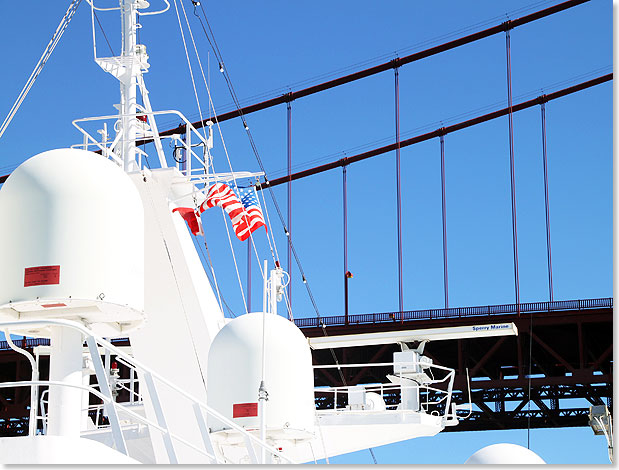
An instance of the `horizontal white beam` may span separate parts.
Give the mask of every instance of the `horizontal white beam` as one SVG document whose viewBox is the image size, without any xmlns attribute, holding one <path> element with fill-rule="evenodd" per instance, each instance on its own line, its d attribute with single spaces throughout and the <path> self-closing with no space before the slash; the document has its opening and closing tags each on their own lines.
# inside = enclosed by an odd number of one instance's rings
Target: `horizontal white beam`
<svg viewBox="0 0 619 470">
<path fill-rule="evenodd" d="M 51 346 L 44 345 L 40 345 L 33 348 L 33 352 L 41 356 L 45 356 L 50 355 L 51 350 Z M 132 356 L 133 355 L 131 345 L 127 346 L 116 346 L 116 348 Z M 100 346 L 99 345 L 98 350 L 101 356 L 105 355 L 105 349 Z M 83 353 L 89 353 L 89 347 L 83 347 Z"/>
<path fill-rule="evenodd" d="M 321 349 L 376 345 L 418 341 L 434 341 L 485 337 L 502 336 L 514 336 L 518 334 L 517 326 L 512 322 L 492 324 L 437 328 L 369 333 L 308 338 L 309 345 L 313 349 Z"/>
</svg>

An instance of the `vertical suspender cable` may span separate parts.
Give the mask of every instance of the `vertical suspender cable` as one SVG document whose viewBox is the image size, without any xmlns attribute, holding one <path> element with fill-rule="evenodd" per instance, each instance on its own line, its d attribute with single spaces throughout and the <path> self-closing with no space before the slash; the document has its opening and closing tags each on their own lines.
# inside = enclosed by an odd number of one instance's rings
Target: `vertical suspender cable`
<svg viewBox="0 0 619 470">
<path fill-rule="evenodd" d="M 345 325 L 348 325 L 348 278 L 348 243 L 347 220 L 347 168 L 345 164 L 343 167 L 343 243 L 344 247 L 343 251 L 344 255 L 344 303 Z"/>
<path fill-rule="evenodd" d="M 509 125 L 509 139 L 510 161 L 511 193 L 512 224 L 513 232 L 513 248 L 514 270 L 515 294 L 515 299 L 518 315 L 520 315 L 519 271 L 518 268 L 518 251 L 517 234 L 516 211 L 515 180 L 514 155 L 513 130 L 512 88 L 511 77 L 511 61 L 510 38 L 510 24 L 509 20 L 506 24 L 506 47 L 507 69 L 507 81 L 508 101 L 509 115 L 508 113 Z"/>
<path fill-rule="evenodd" d="M 402 253 L 402 238 L 401 215 L 401 185 L 400 162 L 400 148 L 399 95 L 399 68 L 395 59 L 394 63 L 396 64 L 394 68 L 395 86 L 395 119 L 396 141 L 396 200 L 397 222 L 397 238 L 398 260 L 398 292 L 400 320 L 403 324 L 403 284 Z"/>
<path fill-rule="evenodd" d="M 530 317 L 529 332 L 529 358 L 528 381 L 527 420 L 527 448 L 530 449 L 531 425 L 531 390 L 532 368 L 532 347 L 533 341 L 532 337 L 533 333 L 533 314 L 529 313 Z"/>
<path fill-rule="evenodd" d="M 549 203 L 548 175 L 547 160 L 546 131 L 545 101 L 542 101 L 541 106 L 542 143 L 543 153 L 543 170 L 544 180 L 545 202 L 546 228 L 546 232 L 548 267 L 549 299 L 551 303 L 554 300 L 553 295 L 552 263 L 551 249 L 550 226 Z"/>
<path fill-rule="evenodd" d="M 445 310 L 449 308 L 448 295 L 448 275 L 447 252 L 447 242 L 446 219 L 446 195 L 445 172 L 444 136 L 444 134 L 440 134 L 440 141 L 441 165 L 441 179 L 442 201 L 442 220 L 443 242 L 443 257 L 444 279 Z"/>
<path fill-rule="evenodd" d="M 291 170 L 292 149 L 291 144 L 291 103 L 289 100 L 287 103 L 287 172 L 288 176 L 287 191 L 288 202 L 287 219 L 288 230 L 291 235 L 292 202 Z M 287 261 L 287 267 L 290 278 L 288 284 L 288 300 L 292 311 L 292 297 L 291 293 L 292 287 L 292 253 L 291 244 L 288 242 Z"/>
</svg>

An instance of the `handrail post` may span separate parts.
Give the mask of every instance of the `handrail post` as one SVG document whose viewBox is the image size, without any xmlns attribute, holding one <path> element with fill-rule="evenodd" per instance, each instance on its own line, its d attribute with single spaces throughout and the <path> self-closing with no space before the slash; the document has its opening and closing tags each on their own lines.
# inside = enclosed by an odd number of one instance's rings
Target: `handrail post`
<svg viewBox="0 0 619 470">
<path fill-rule="evenodd" d="M 105 407 L 111 427 L 113 439 L 117 450 L 123 454 L 128 455 L 126 444 L 120 425 L 120 421 L 114 404 L 109 382 L 101 360 L 96 342 L 92 336 L 87 336 L 86 340 L 90 353 L 100 391 L 104 395 L 111 401 L 105 403 Z"/>
<path fill-rule="evenodd" d="M 200 405 L 197 403 L 193 404 L 194 411 L 200 432 L 202 437 L 206 452 L 213 456 L 212 463 L 218 464 L 219 462 L 213 446 L 210 437 L 202 412 Z"/>
<path fill-rule="evenodd" d="M 151 373 L 146 371 L 145 371 L 143 375 L 145 383 L 155 414 L 158 425 L 165 429 L 162 437 L 166 448 L 170 464 L 178 464 L 178 462 L 173 445 L 172 441 L 158 396 Z"/>
<path fill-rule="evenodd" d="M 32 369 L 31 378 L 32 381 L 38 381 L 39 377 L 39 372 L 38 365 L 31 353 L 25 350 L 26 345 L 25 336 L 22 342 L 22 348 L 17 347 L 10 337 L 10 333 L 8 329 L 4 329 L 3 332 L 5 336 L 7 343 L 11 349 L 20 354 L 24 355 L 30 363 Z M 30 391 L 31 395 L 30 400 L 29 429 L 29 436 L 33 436 L 36 434 L 37 424 L 37 414 L 38 402 L 37 398 L 38 390 L 38 386 L 32 384 Z"/>
<path fill-rule="evenodd" d="M 260 463 L 257 457 L 255 450 L 251 441 L 247 433 L 244 435 L 244 439 L 248 452 L 249 458 L 251 462 L 251 463 L 255 465 Z"/>
</svg>

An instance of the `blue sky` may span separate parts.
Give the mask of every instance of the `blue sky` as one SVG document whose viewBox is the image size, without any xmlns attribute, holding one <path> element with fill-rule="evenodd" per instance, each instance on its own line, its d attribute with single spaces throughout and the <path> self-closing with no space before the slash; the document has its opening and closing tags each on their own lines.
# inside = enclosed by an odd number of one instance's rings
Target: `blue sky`
<svg viewBox="0 0 619 470">
<path fill-rule="evenodd" d="M 557 3 L 531 0 L 492 1 L 288 2 L 282 0 L 265 2 L 203 2 L 239 99 L 246 104 L 374 65 Z M 612 86 L 609 82 L 547 104 L 547 136 L 555 300 L 612 296 Z M 507 117 L 445 136 L 450 306 L 510 303 L 514 301 Z M 77 118 L 115 113 L 112 104 L 118 102 L 118 85 L 93 63 L 89 12 L 85 1 L 0 144 L 0 174 L 6 174 L 28 157 L 49 149 L 81 142 L 70 122 Z M 498 35 L 403 67 L 400 72 L 401 135 L 405 138 L 464 119 L 456 116 L 504 106 L 506 101 L 505 36 Z M 597 0 L 521 27 L 511 32 L 514 103 L 612 71 L 612 2 Z M 394 154 L 385 154 L 348 167 L 349 227 L 350 313 L 393 311 L 398 309 Z M 292 103 L 292 148 L 295 171 L 359 152 L 394 140 L 394 73 L 387 72 Z M 404 304 L 406 309 L 442 307 L 443 303 L 440 167 L 438 139 L 402 149 Z M 340 168 L 294 183 L 292 236 L 322 316 L 343 312 L 342 265 L 342 173 Z M 521 298 L 522 302 L 548 300 L 539 106 L 514 115 L 514 125 Z M 20 2 L 4 2 L 0 25 L 5 67 L 1 76 L 0 115 L 5 116 L 70 2 L 37 2 L 25 13 Z M 146 79 L 154 109 L 178 109 L 193 120 L 199 119 L 174 13 L 144 19 L 141 40 L 147 45 L 151 67 Z M 501 441 L 526 444 L 526 431 L 449 434 L 376 449 L 378 463 L 420 461 L 429 456 L 441 463 L 460 463 L 479 447 Z M 604 441 L 585 428 L 574 430 L 532 430 L 532 448 L 550 463 L 607 463 Z M 286 108 L 282 105 L 246 117 L 270 178 L 283 176 L 286 168 Z M 204 218 L 210 250 L 225 299 L 238 314 L 244 310 L 220 213 L 206 211 Z M 221 125 L 235 170 L 259 170 L 239 121 Z M 293 267 L 293 310 L 296 317 L 315 316 L 297 270 Z M 211 84 L 216 108 L 229 111 L 231 100 L 211 55 Z M 113 49 L 118 52 L 116 13 L 99 15 Z M 285 240 L 273 206 L 268 208 L 283 265 L 286 261 Z M 191 23 L 204 61 L 208 60 L 208 47 L 198 23 Z M 246 245 L 234 242 L 241 274 L 245 281 Z M 368 451 L 333 460 L 372 463 Z M 227 171 L 220 141 L 214 149 L 216 169 Z M 260 283 L 255 259 L 253 305 L 260 306 Z M 286 211 L 285 185 L 274 189 L 282 210 Z M 264 235 L 257 236 L 261 257 L 269 256 Z M 178 122 L 163 118 L 159 128 L 175 127 Z M 107 53 L 104 39 L 99 35 L 100 53 Z"/>
</svg>

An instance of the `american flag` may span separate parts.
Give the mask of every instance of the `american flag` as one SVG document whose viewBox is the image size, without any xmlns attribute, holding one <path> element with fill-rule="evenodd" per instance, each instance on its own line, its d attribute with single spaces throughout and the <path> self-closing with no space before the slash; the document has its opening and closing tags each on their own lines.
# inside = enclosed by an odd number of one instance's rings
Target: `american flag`
<svg viewBox="0 0 619 470">
<path fill-rule="evenodd" d="M 217 183 L 209 188 L 206 199 L 200 208 L 200 213 L 208 208 L 216 206 L 222 207 L 230 216 L 236 236 L 243 242 L 257 229 L 262 226 L 266 227 L 264 219 L 256 193 L 256 189 L 252 187 L 244 188 L 237 188 L 237 193 L 227 185 L 223 183 Z"/>
</svg>

